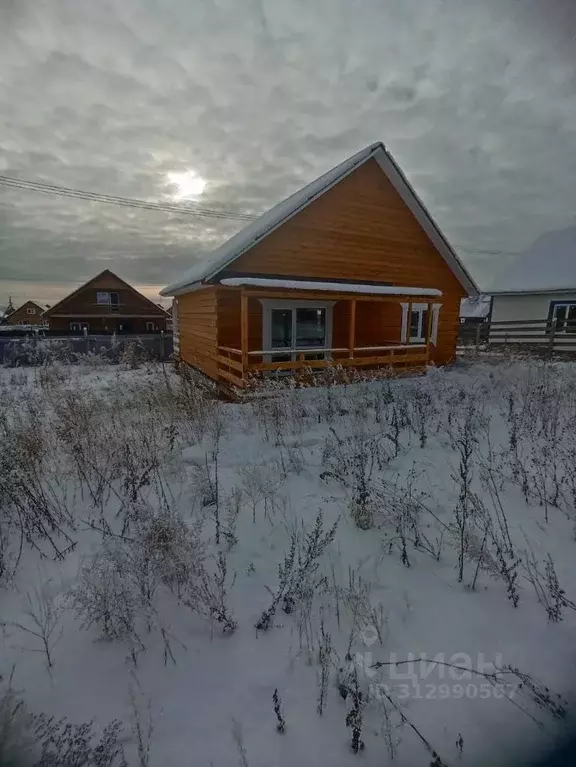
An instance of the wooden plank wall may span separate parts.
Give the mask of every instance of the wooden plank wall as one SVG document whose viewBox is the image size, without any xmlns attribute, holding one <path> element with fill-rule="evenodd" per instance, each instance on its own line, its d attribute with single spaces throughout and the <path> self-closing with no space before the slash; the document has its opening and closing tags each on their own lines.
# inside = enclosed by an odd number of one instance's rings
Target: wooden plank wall
<svg viewBox="0 0 576 767">
<path fill-rule="evenodd" d="M 240 290 L 220 287 L 217 294 L 218 316 L 218 346 L 240 349 L 241 343 L 240 316 Z M 250 298 L 248 303 L 249 327 L 249 350 L 262 349 L 262 306 L 259 300 L 255 298 Z"/>
<path fill-rule="evenodd" d="M 443 293 L 438 343 L 435 352 L 436 362 L 447 362 L 454 356 L 459 322 L 459 302 L 465 291 L 375 161 L 370 160 L 297 215 L 277 229 L 235 261 L 229 271 L 272 276 L 290 276 L 304 278 L 365 280 L 391 284 L 440 289 Z"/>
<path fill-rule="evenodd" d="M 357 301 L 356 310 L 356 346 L 374 346 L 401 343 L 401 323 L 402 315 L 400 305 L 392 302 L 377 302 L 377 298 L 374 302 Z M 218 345 L 240 349 L 240 290 L 220 287 L 217 291 L 218 323 Z M 443 296 L 442 303 L 437 347 L 431 347 L 432 360 L 437 364 L 444 364 L 450 361 L 453 356 L 460 324 L 459 319 L 460 300 L 458 296 Z M 334 303 L 333 316 L 333 337 L 332 342 L 334 348 L 348 348 L 349 338 L 350 304 L 349 300 L 341 300 Z M 262 309 L 259 299 L 250 298 L 249 303 L 249 350 L 262 349 Z M 251 362 L 260 362 L 262 358 L 251 356 Z M 305 293 L 299 293 L 298 298 L 306 298 Z"/>
<path fill-rule="evenodd" d="M 191 292 L 178 297 L 178 307 L 180 346 L 180 359 L 185 362 L 198 368 L 214 379 L 218 377 L 217 364 L 215 358 L 218 352 L 218 336 L 217 287 L 208 287 L 203 289 Z"/>
</svg>

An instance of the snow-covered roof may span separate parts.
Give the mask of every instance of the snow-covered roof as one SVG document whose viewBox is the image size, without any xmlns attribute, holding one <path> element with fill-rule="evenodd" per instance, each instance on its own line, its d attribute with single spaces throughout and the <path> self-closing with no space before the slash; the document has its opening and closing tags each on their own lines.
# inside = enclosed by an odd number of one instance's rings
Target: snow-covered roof
<svg viewBox="0 0 576 767">
<path fill-rule="evenodd" d="M 513 263 L 494 279 L 492 293 L 526 293 L 572 291 L 576 290 L 576 226 L 562 230 L 546 233 L 537 238 L 531 247 L 515 259 Z"/>
<path fill-rule="evenodd" d="M 243 277 L 238 278 L 228 278 L 221 280 L 221 284 L 228 286 L 247 286 L 269 288 L 320 291 L 327 291 L 343 293 L 371 294 L 376 295 L 429 296 L 442 296 L 441 290 L 426 288 L 390 286 L 328 282 L 322 282 Z"/>
<path fill-rule="evenodd" d="M 197 261 L 183 276 L 160 291 L 163 296 L 176 295 L 186 291 L 190 286 L 198 282 L 211 279 L 259 241 L 300 211 L 361 165 L 371 159 L 376 160 L 457 278 L 470 295 L 477 295 L 478 290 L 474 282 L 418 197 L 389 152 L 382 143 L 378 142 L 367 147 L 273 207 L 203 259 Z"/>
<path fill-rule="evenodd" d="M 460 318 L 471 319 L 483 319 L 489 316 L 491 304 L 491 296 L 486 295 L 482 295 L 474 298 L 465 298 L 461 300 L 460 313 Z"/>
</svg>

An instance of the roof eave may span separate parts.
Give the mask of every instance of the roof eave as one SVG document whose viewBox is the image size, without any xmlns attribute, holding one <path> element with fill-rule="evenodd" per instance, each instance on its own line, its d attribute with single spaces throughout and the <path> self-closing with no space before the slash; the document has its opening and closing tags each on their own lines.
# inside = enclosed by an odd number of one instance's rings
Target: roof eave
<svg viewBox="0 0 576 767">
<path fill-rule="evenodd" d="M 540 295 L 545 294 L 572 293 L 576 293 L 576 286 L 571 288 L 566 287 L 558 288 L 546 288 L 514 290 L 492 290 L 489 294 L 493 296 L 506 295 L 530 295 L 536 294 Z"/>
</svg>

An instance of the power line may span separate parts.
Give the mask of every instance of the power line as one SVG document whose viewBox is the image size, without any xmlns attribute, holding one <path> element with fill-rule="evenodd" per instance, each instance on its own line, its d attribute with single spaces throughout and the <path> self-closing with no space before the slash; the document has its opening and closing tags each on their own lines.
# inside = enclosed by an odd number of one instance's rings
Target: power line
<svg viewBox="0 0 576 767">
<path fill-rule="evenodd" d="M 221 211 L 200 206 L 184 205 L 175 205 L 167 203 L 156 203 L 138 199 L 93 192 L 41 182 L 31 181 L 10 176 L 0 175 L 0 186 L 58 196 L 131 208 L 197 216 L 225 220 L 238 220 L 248 222 L 255 220 L 258 216 L 230 211 Z M 455 244 L 453 246 L 466 252 L 487 255 L 519 255 L 519 252 L 485 249 Z"/>
<path fill-rule="evenodd" d="M 33 191 L 46 194 L 65 197 L 126 207 L 158 211 L 220 219 L 234 219 L 246 221 L 253 221 L 256 216 L 228 211 L 220 211 L 199 206 L 181 205 L 174 205 L 166 203 L 155 203 L 137 199 L 98 193 L 41 182 L 37 182 L 8 176 L 0 175 L 0 185 L 5 187 L 28 191 Z"/>
</svg>

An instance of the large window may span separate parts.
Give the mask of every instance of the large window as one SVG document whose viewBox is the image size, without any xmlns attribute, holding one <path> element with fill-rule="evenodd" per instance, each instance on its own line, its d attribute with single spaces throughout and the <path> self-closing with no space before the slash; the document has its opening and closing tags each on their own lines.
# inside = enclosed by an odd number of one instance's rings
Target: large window
<svg viewBox="0 0 576 767">
<path fill-rule="evenodd" d="M 330 355 L 327 350 L 331 348 L 332 302 L 282 301 L 263 300 L 263 340 L 265 350 L 285 350 L 285 353 L 268 353 L 265 357 L 267 361 L 280 362 L 296 360 L 301 352 L 305 359 L 322 359 Z"/>
<path fill-rule="evenodd" d="M 551 305 L 552 319 L 555 324 L 555 331 L 562 333 L 576 333 L 576 301 L 574 302 L 552 302 Z"/>
</svg>

